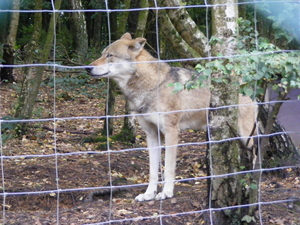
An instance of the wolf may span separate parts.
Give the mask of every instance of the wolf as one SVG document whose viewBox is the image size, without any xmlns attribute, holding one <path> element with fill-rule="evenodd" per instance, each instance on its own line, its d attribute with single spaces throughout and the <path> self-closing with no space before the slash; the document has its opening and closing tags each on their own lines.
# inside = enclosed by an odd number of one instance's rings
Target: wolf
<svg viewBox="0 0 300 225">
<path fill-rule="evenodd" d="M 183 84 L 193 78 L 194 71 L 178 67 L 172 67 L 168 64 L 153 57 L 144 47 L 146 39 L 141 37 L 133 39 L 129 33 L 125 33 L 122 37 L 111 44 L 104 49 L 101 57 L 86 67 L 87 72 L 94 78 L 109 78 L 114 79 L 127 99 L 130 109 L 140 115 L 137 117 L 139 123 L 146 135 L 148 152 L 149 152 L 149 183 L 145 193 L 140 194 L 134 199 L 137 201 L 145 201 L 154 199 L 159 200 L 173 197 L 175 176 L 177 149 L 180 131 L 186 129 L 205 130 L 207 125 L 207 111 L 210 101 L 210 92 L 209 88 L 199 88 L 188 91 L 189 90 L 183 90 L 174 94 L 174 87 L 168 84 L 179 82 Z M 244 107 L 239 107 L 238 132 L 243 137 L 249 137 L 256 119 L 255 112 L 252 105 L 248 105 Z M 161 155 L 160 136 L 163 136 L 165 141 L 165 150 L 164 185 L 161 192 L 157 194 L 157 190 L 159 178 L 158 174 Z M 252 100 L 250 98 L 239 95 L 239 104 L 251 104 Z"/>
</svg>

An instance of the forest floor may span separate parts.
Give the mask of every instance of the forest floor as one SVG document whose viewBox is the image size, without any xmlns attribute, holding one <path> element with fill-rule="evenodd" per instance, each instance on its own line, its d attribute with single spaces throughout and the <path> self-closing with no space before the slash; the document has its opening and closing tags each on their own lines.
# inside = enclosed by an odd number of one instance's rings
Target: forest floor
<svg viewBox="0 0 300 225">
<path fill-rule="evenodd" d="M 96 143 L 86 141 L 98 135 L 103 126 L 104 121 L 98 118 L 83 118 L 104 116 L 106 84 L 98 80 L 90 80 L 78 74 L 57 73 L 55 101 L 54 105 L 53 83 L 51 72 L 47 72 L 37 100 L 33 118 L 66 118 L 55 121 L 55 130 L 53 121 L 41 121 L 28 123 L 28 131 L 18 139 L 10 137 L 14 128 L 12 124 L 4 131 L 2 123 L 2 137 L 5 142 L 2 148 L 1 174 L 0 183 L 6 194 L 1 196 L 1 203 L 0 224 L 22 225 L 27 224 L 37 225 L 64 224 L 74 225 L 81 224 L 209 224 L 210 215 L 207 203 L 207 179 L 200 179 L 206 175 L 206 145 L 200 143 L 205 141 L 205 133 L 189 130 L 181 134 L 181 143 L 198 143 L 180 147 L 178 152 L 177 169 L 177 179 L 187 179 L 187 181 L 175 183 L 175 196 L 171 199 L 160 201 L 134 202 L 134 198 L 145 190 L 148 177 L 148 158 L 144 133 L 137 126 L 135 143 L 125 143 L 112 137 L 99 139 Z M 298 172 L 292 169 L 286 169 L 282 171 L 263 173 L 260 186 L 260 218 L 256 224 L 273 225 L 292 225 L 300 224 L 300 206 L 295 203 L 293 208 L 289 209 L 285 200 L 292 196 L 300 198 L 300 178 Z M 8 115 L 13 116 L 14 108 L 17 104 L 17 93 L 20 88 L 20 82 L 13 84 L 1 84 L 0 90 L 1 118 Z M 124 115 L 124 107 L 125 101 L 123 95 L 117 95 L 115 109 L 115 115 Z M 114 131 L 117 135 L 122 126 L 123 117 L 114 119 Z M 111 190 L 110 182 L 117 187 Z M 108 147 L 107 139 L 111 152 L 106 151 Z"/>
</svg>

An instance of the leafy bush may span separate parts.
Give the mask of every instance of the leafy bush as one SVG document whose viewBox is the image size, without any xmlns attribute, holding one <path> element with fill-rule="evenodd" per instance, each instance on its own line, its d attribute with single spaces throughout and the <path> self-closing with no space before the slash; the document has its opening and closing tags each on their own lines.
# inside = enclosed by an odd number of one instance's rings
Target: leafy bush
<svg viewBox="0 0 300 225">
<path fill-rule="evenodd" d="M 232 75 L 240 77 L 242 82 L 240 90 L 244 95 L 248 95 L 254 99 L 264 94 L 266 87 L 270 84 L 272 84 L 272 89 L 278 93 L 282 92 L 287 93 L 293 88 L 300 88 L 300 67 L 299 65 L 300 51 L 282 51 L 274 45 L 264 38 L 259 38 L 257 33 L 252 29 L 250 21 L 246 21 L 239 19 L 239 28 L 242 35 L 237 40 L 237 51 L 238 55 L 229 58 L 220 56 L 220 58 L 210 61 L 205 61 L 204 63 L 196 65 L 197 74 L 195 74 L 195 78 L 185 84 L 175 83 L 173 84 L 175 91 L 179 91 L 185 88 L 188 90 L 207 85 L 206 81 L 210 78 L 212 82 L 221 83 L 226 83 L 231 82 L 231 77 Z M 221 72 L 223 76 L 219 78 L 212 78 L 212 74 Z M 216 38 L 212 37 L 212 43 L 219 42 Z M 241 85 L 238 81 L 235 85 Z"/>
</svg>

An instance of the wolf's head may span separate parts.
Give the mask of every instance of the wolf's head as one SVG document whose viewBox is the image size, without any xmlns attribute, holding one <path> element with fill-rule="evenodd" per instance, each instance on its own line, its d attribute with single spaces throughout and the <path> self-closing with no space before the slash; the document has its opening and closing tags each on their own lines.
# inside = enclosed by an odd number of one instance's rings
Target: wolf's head
<svg viewBox="0 0 300 225">
<path fill-rule="evenodd" d="M 101 58 L 98 59 L 90 64 L 86 69 L 91 76 L 95 78 L 103 78 L 108 77 L 116 79 L 124 79 L 125 77 L 132 76 L 136 71 L 136 58 L 141 52 L 146 42 L 146 39 L 140 38 L 133 39 L 129 33 L 125 33 L 120 39 L 114 42 L 108 46 L 103 50 Z"/>
</svg>

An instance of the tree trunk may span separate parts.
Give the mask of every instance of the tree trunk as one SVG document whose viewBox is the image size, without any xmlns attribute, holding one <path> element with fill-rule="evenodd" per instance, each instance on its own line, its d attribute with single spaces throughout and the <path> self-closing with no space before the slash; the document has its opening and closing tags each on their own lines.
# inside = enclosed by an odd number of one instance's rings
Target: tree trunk
<svg viewBox="0 0 300 225">
<path fill-rule="evenodd" d="M 111 79 L 109 79 L 108 84 L 108 89 L 107 102 L 105 111 L 106 115 L 111 116 L 109 115 L 114 115 L 115 111 L 114 108 L 117 85 L 115 81 Z M 106 118 L 104 124 L 102 131 L 102 135 L 112 135 L 113 133 L 113 118 Z"/>
<path fill-rule="evenodd" d="M 125 117 L 124 118 L 124 123 L 121 131 L 119 135 L 120 135 L 120 139 L 126 142 L 134 143 L 135 141 L 135 128 L 130 119 L 131 118 L 127 116 Z M 136 30 L 135 37 L 144 37 L 145 31 L 148 15 L 148 10 L 144 10 L 146 11 L 139 11 L 138 21 L 137 29 Z M 145 1 L 141 1 L 141 8 L 145 8 L 149 7 L 148 0 L 143 0 Z M 121 34 L 125 33 L 125 26 L 121 26 L 121 23 L 118 30 L 121 31 L 120 35 L 121 37 Z M 130 114 L 130 110 L 126 100 L 125 110 L 125 114 Z M 130 2 L 129 0 L 125 0 L 125 7 L 130 7 Z M 120 20 L 123 21 L 127 21 L 128 14 L 124 14 L 126 15 Z"/>
<path fill-rule="evenodd" d="M 37 68 L 34 76 L 31 68 L 25 76 L 20 94 L 18 106 L 16 110 L 16 118 L 30 118 L 32 114 L 35 103 L 41 83 L 44 70 L 43 66 Z M 53 44 L 54 30 L 55 24 L 57 21 L 59 13 L 56 12 L 52 14 L 46 40 L 43 46 L 43 49 L 40 55 L 39 63 L 43 64 L 46 63 L 52 48 Z M 37 28 L 41 26 L 41 14 L 37 13 L 35 14 L 35 21 L 37 18 L 37 22 L 34 21 L 36 26 L 35 32 L 34 32 L 32 41 L 31 41 L 28 54 L 33 54 L 34 50 L 34 46 L 36 46 L 36 42 L 39 38 L 40 32 L 39 34 L 40 29 Z M 55 0 L 55 9 L 59 11 L 61 4 L 62 0 Z M 35 0 L 35 7 L 41 7 L 42 3 L 42 0 Z"/>
<path fill-rule="evenodd" d="M 125 118 L 124 116 L 124 121 L 122 129 L 119 135 L 120 135 L 120 139 L 126 142 L 134 143 L 135 141 L 135 128 L 133 124 L 131 122 L 130 117 L 126 116 Z M 144 10 L 146 11 L 139 11 L 138 23 L 135 35 L 137 37 L 144 37 L 146 24 L 148 15 L 148 10 Z M 149 6 L 148 1 L 149 0 L 145 0 L 141 2 L 141 8 L 145 8 Z M 126 115 L 130 114 L 130 110 L 127 101 L 126 102 L 125 109 L 125 113 Z M 121 26 L 121 22 L 118 30 L 120 31 L 121 30 L 120 36 L 122 35 L 121 34 L 125 33 L 125 26 Z M 129 9 L 130 3 L 130 1 L 126 0 L 125 1 L 126 5 Z M 124 15 L 127 17 L 123 18 L 122 18 L 120 22 L 126 18 L 126 22 L 127 20 L 128 14 Z"/>
<path fill-rule="evenodd" d="M 31 85 L 33 84 L 34 75 L 33 74 L 33 68 L 31 67 L 25 67 L 23 70 L 24 78 L 23 78 L 21 90 L 19 95 L 18 104 L 16 108 L 16 111 L 15 116 L 18 118 L 29 118 L 31 115 L 31 113 L 27 113 L 31 108 L 31 103 L 30 105 L 27 103 L 29 94 L 31 89 Z M 38 44 L 40 37 L 41 33 L 42 21 L 42 12 L 38 12 L 34 14 L 34 25 L 35 29 L 32 35 L 31 40 L 24 48 L 25 48 L 25 52 L 24 63 L 27 64 L 31 64 L 34 60 L 36 56 L 36 51 L 34 50 L 38 49 Z M 42 8 L 42 0 L 35 0 L 35 10 L 41 10 Z"/>
<path fill-rule="evenodd" d="M 4 44 L 3 47 L 3 67 L 1 70 L 0 77 L 1 81 L 9 82 L 10 83 L 14 81 L 13 71 L 13 67 L 9 67 L 9 66 L 14 65 L 14 45 L 6 44 Z"/>
<path fill-rule="evenodd" d="M 114 111 L 115 99 L 117 85 L 115 81 L 111 79 L 108 79 L 108 91 L 106 109 L 105 108 L 106 115 L 114 115 Z M 117 39 L 116 34 L 117 36 L 117 14 L 116 12 L 108 14 L 109 18 L 108 17 L 110 28 L 110 38 L 113 42 Z M 104 126 L 102 130 L 102 135 L 112 135 L 113 133 L 113 118 L 107 118 L 104 123 Z M 114 1 L 110 1 L 108 2 L 110 10 L 111 9 L 115 9 L 116 7 L 116 2 Z"/>
<path fill-rule="evenodd" d="M 82 63 L 85 61 L 88 49 L 88 38 L 86 24 L 85 16 L 83 12 L 72 12 L 73 25 L 74 29 L 73 28 L 73 33 L 75 36 L 75 41 L 76 51 L 78 56 L 78 60 Z M 72 10 L 81 10 L 83 9 L 81 0 L 69 0 L 71 5 Z"/>
<path fill-rule="evenodd" d="M 9 33 L 7 37 L 6 42 L 4 45 L 3 52 L 3 65 L 14 65 L 14 50 L 19 21 L 19 12 L 14 12 L 13 14 L 12 12 L 9 28 Z M 3 67 L 1 71 L 0 76 L 1 80 L 5 80 L 9 82 L 13 82 L 14 81 L 13 72 L 13 67 Z M 12 10 L 19 10 L 20 8 L 20 0 L 14 0 L 12 4 Z"/>
<path fill-rule="evenodd" d="M 129 11 L 123 11 L 119 17 L 117 33 L 117 38 L 120 38 L 125 32 L 127 30 L 126 27 L 129 14 Z M 123 6 L 122 9 L 129 9 L 130 7 L 131 0 L 124 0 Z"/>
<path fill-rule="evenodd" d="M 133 124 L 131 122 L 131 117 L 127 116 L 125 118 L 124 116 L 124 121 L 122 129 L 119 135 L 120 135 L 122 141 L 134 143 L 135 141 L 135 128 Z M 127 13 L 123 15 L 119 24 L 119 28 L 118 28 L 120 36 L 119 37 L 125 33 L 126 27 L 127 26 L 122 25 L 121 21 L 125 21 L 127 22 L 129 14 Z M 127 100 L 126 99 L 125 110 L 125 114 L 127 115 L 131 113 L 129 108 Z M 129 9 L 131 0 L 125 0 L 124 4 L 127 9 L 128 7 Z M 146 5 L 148 5 L 148 0 L 145 0 L 141 2 L 142 7 L 144 7 Z M 142 12 L 143 15 L 145 11 L 140 11 L 139 14 L 138 23 Z M 137 36 L 135 37 L 141 37 L 139 36 L 135 35 Z"/>
<path fill-rule="evenodd" d="M 91 41 L 92 46 L 96 48 L 97 49 L 99 49 L 103 47 L 103 43 L 107 44 L 107 40 L 105 37 L 105 41 L 102 32 L 104 26 L 102 21 L 105 21 L 104 17 L 105 17 L 104 15 L 99 13 L 95 13 L 94 16 L 93 21 L 94 19 L 92 34 L 93 34 L 92 37 L 93 37 Z"/>
<path fill-rule="evenodd" d="M 207 56 L 207 53 L 209 49 L 207 38 L 199 29 L 195 22 L 192 19 L 187 11 L 184 7 L 181 7 L 177 9 L 171 9 L 167 10 L 167 13 L 171 21 L 175 28 L 178 33 L 182 38 L 190 47 L 192 49 L 196 52 L 201 56 L 203 57 Z M 182 6 L 185 4 L 180 0 L 163 0 L 162 3 L 165 6 L 170 6 L 168 7 L 177 6 Z M 163 29 L 167 28 L 163 25 Z"/>
<path fill-rule="evenodd" d="M 131 121 L 132 121 L 131 119 L 132 117 L 127 116 L 125 117 L 124 118 L 124 123 L 121 131 L 119 135 L 121 140 L 128 143 L 135 143 L 135 139 L 136 135 L 135 131 L 135 127 Z M 130 114 L 129 105 L 128 107 L 128 102 L 126 101 L 125 109 L 125 113 L 126 115 Z"/>
<path fill-rule="evenodd" d="M 146 24 L 147 24 L 148 12 L 150 11 L 146 10 L 142 10 L 144 11 L 139 11 L 139 14 L 137 23 L 137 27 L 135 33 L 136 37 L 143 37 L 145 36 Z M 141 8 L 147 8 L 149 7 L 149 3 L 148 0 L 143 0 L 145 1 L 141 1 Z"/>
<path fill-rule="evenodd" d="M 202 56 L 186 42 L 179 33 L 178 33 L 169 17 L 165 11 L 160 11 L 161 16 L 160 21 L 162 27 L 163 27 L 162 31 L 167 39 L 169 40 L 173 47 L 179 55 L 180 57 L 185 58 L 199 58 Z"/>
<path fill-rule="evenodd" d="M 0 15 L 0 31 L 1 29 L 0 36 L 0 43 L 5 43 L 6 38 L 7 34 L 8 31 L 7 31 L 9 20 L 9 12 L 1 12 Z M 12 1 L 10 0 L 4 0 L 0 1 L 0 9 L 4 10 L 8 10 L 12 8 Z M 0 58 L 2 55 L 3 54 L 0 54 Z"/>
<path fill-rule="evenodd" d="M 128 17 L 128 13 L 122 14 L 119 19 L 120 19 L 119 24 L 118 22 L 116 13 L 114 13 L 110 15 L 111 32 L 111 40 L 115 40 L 125 33 L 126 26 L 126 22 Z M 107 98 L 106 115 L 114 115 L 115 96 L 116 94 L 117 84 L 111 79 L 110 79 L 108 85 L 109 83 L 109 89 Z M 132 142 L 134 134 L 134 129 L 131 124 L 127 116 L 124 119 L 124 124 L 121 131 L 120 135 L 122 135 L 124 140 Z M 104 135 L 108 135 L 106 134 L 112 135 L 113 133 L 113 118 L 109 118 L 105 120 L 105 121 L 103 129 L 101 133 Z M 116 2 L 109 2 L 109 8 L 111 9 L 115 9 L 116 7 Z M 130 7 L 130 1 L 126 0 L 125 0 L 124 4 L 125 6 L 123 7 Z M 130 113 L 127 107 L 126 108 L 126 113 Z M 125 20 L 125 25 L 124 23 Z"/>
<path fill-rule="evenodd" d="M 237 128 L 238 112 L 237 108 L 214 109 L 212 108 L 230 105 L 236 105 L 238 101 L 239 86 L 233 84 L 238 80 L 233 73 L 228 79 L 229 83 L 220 83 L 214 82 L 215 78 L 219 78 L 224 75 L 219 73 L 212 76 L 211 91 L 211 104 L 212 110 L 210 110 L 209 136 L 210 146 L 208 150 L 209 164 L 209 176 L 220 175 L 240 171 L 243 164 L 239 144 L 235 141 L 225 141 L 218 143 L 214 143 L 214 141 L 220 141 L 232 137 L 231 127 Z M 227 56 L 234 55 L 236 48 L 236 42 L 234 36 L 237 31 L 237 21 L 238 15 L 237 0 L 213 0 L 213 5 L 223 5 L 213 7 L 212 14 L 213 36 L 221 40 L 211 48 L 214 56 L 220 53 Z M 212 208 L 220 208 L 243 204 L 247 201 L 243 192 L 241 181 L 242 177 L 239 175 L 212 178 L 209 183 L 209 200 Z M 214 224 L 233 224 L 234 220 L 241 221 L 245 212 L 243 208 L 232 209 L 219 211 L 214 211 Z"/>
<path fill-rule="evenodd" d="M 179 23 L 187 25 L 192 20 L 187 13 L 184 18 L 181 20 L 179 17 L 177 20 L 171 21 L 171 20 L 166 10 L 160 10 L 158 11 L 159 15 L 160 29 L 164 35 L 164 36 L 172 46 L 173 48 L 179 56 L 179 57 L 184 58 L 200 58 L 202 57 L 201 53 L 197 52 L 197 50 L 191 46 L 187 42 L 181 35 L 176 28 L 181 26 L 176 24 Z M 190 43 L 193 42 L 197 42 L 194 35 L 189 34 L 192 36 L 189 39 Z M 154 3 L 150 0 L 149 3 L 150 7 L 155 7 Z M 194 67 L 195 63 L 196 62 L 189 61 L 188 63 L 192 64 Z M 203 37 L 203 34 L 198 30 L 201 34 L 200 36 Z M 156 9 L 153 13 L 157 13 Z M 197 33 L 197 29 L 193 30 Z M 164 1 L 163 2 L 164 4 L 168 4 Z"/>
</svg>

